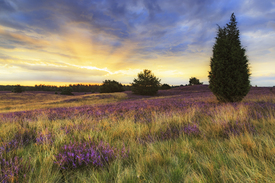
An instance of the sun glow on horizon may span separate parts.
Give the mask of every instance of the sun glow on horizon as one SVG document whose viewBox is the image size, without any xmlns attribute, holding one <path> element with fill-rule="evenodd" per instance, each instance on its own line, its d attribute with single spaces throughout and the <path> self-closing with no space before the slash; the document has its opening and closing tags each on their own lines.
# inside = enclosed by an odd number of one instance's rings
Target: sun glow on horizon
<svg viewBox="0 0 275 183">
<path fill-rule="evenodd" d="M 115 80 L 123 84 L 130 84 L 138 73 L 146 69 L 151 70 L 162 82 L 172 85 L 188 84 L 190 77 L 197 77 L 202 82 L 207 83 L 210 59 L 218 25 L 223 26 L 228 22 L 233 10 L 236 14 L 242 44 L 246 50 L 251 68 L 251 85 L 266 86 L 275 86 L 274 60 L 275 56 L 274 36 L 275 24 L 270 18 L 270 14 L 275 10 L 274 4 L 265 4 L 264 9 L 259 9 L 256 0 L 246 12 L 239 7 L 246 7 L 244 2 L 236 1 L 236 7 L 230 7 L 225 3 L 216 4 L 210 2 L 211 6 L 206 7 L 204 3 L 193 4 L 194 10 L 186 11 L 181 11 L 191 5 L 186 2 L 172 2 L 168 4 L 164 1 L 147 1 L 135 3 L 131 1 L 124 1 L 113 3 L 108 0 L 100 3 L 87 1 L 68 1 L 67 3 L 56 1 L 52 4 L 41 1 L 31 4 L 27 1 L 4 0 L 0 7 L 0 85 L 15 84 L 27 85 L 44 84 L 54 85 L 80 83 L 102 83 L 105 79 Z M 193 11 L 205 7 L 205 11 L 198 13 Z M 221 8 L 225 9 L 223 13 L 215 11 Z M 259 15 L 256 22 L 254 14 Z M 54 4 L 57 8 L 52 8 Z"/>
</svg>

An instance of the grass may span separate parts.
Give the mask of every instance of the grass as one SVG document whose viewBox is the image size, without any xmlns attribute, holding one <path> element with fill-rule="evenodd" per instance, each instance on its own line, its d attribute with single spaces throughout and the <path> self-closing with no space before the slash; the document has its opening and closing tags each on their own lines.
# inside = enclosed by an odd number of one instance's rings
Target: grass
<svg viewBox="0 0 275 183">
<path fill-rule="evenodd" d="M 71 97 L 47 94 L 36 94 L 28 99 L 28 93 L 18 94 L 12 97 L 18 97 L 11 106 L 9 113 L 5 106 L 1 107 L 0 122 L 0 149 L 1 169 L 0 178 L 4 182 L 174 182 L 275 182 L 275 95 L 267 88 L 252 88 L 250 92 L 242 102 L 225 104 L 217 102 L 212 93 L 204 85 L 178 88 L 166 91 L 159 91 L 159 96 L 151 97 L 134 96 L 128 92 L 111 94 L 91 94 Z M 9 100 L 10 96 L 1 94 L 2 102 Z M 97 156 L 87 155 L 89 151 Z M 24 101 L 30 101 L 23 106 Z M 72 148 L 68 148 L 71 144 Z"/>
<path fill-rule="evenodd" d="M 127 95 L 123 93 L 101 94 L 89 94 L 72 96 L 62 95 L 57 95 L 52 92 L 31 92 L 17 93 L 8 92 L 0 94 L 0 112 L 12 112 L 29 110 L 40 109 L 50 108 L 63 107 L 73 107 L 85 105 L 92 105 L 103 104 L 107 103 L 116 102 L 126 98 Z"/>
</svg>

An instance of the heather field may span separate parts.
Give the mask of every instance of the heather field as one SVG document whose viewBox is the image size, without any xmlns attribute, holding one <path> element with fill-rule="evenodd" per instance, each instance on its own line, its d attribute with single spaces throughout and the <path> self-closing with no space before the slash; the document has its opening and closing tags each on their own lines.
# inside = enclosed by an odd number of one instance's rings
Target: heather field
<svg viewBox="0 0 275 183">
<path fill-rule="evenodd" d="M 18 94 L 7 92 L 0 92 L 0 182 L 7 182 L 136 182 L 275 182 L 275 88 L 261 87 L 252 87 L 248 95 L 239 103 L 219 103 L 206 85 L 201 86 L 188 86 L 159 91 L 157 96 L 150 97 L 134 95 L 130 92 L 126 92 L 107 94 L 91 94 L 79 93 L 74 96 L 67 96 L 57 95 L 52 92 L 25 92 Z"/>
</svg>

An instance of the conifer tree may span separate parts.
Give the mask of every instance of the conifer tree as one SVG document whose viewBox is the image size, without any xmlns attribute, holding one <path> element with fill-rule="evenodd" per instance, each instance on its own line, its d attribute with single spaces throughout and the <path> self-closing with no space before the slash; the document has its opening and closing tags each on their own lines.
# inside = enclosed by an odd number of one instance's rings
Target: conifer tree
<svg viewBox="0 0 275 183">
<path fill-rule="evenodd" d="M 211 70 L 209 73 L 209 87 L 214 94 L 220 102 L 237 102 L 242 100 L 246 96 L 250 89 L 250 82 L 249 78 L 250 76 L 250 72 L 248 66 L 248 60 L 245 54 L 245 49 L 241 45 L 236 19 L 234 13 L 232 13 L 231 18 L 229 24 L 226 24 L 226 27 L 222 28 L 219 25 L 215 44 L 213 47 L 213 55 L 211 59 L 210 66 Z"/>
</svg>

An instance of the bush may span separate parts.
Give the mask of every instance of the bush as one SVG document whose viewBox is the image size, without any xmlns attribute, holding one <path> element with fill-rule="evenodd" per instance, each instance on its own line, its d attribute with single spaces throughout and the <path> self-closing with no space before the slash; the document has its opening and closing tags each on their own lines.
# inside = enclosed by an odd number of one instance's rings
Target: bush
<svg viewBox="0 0 275 183">
<path fill-rule="evenodd" d="M 124 91 L 122 84 L 114 80 L 113 81 L 109 80 L 106 80 L 102 82 L 104 83 L 100 86 L 100 93 L 105 93 L 120 92 Z"/>
<path fill-rule="evenodd" d="M 61 93 L 59 94 L 64 95 L 75 95 L 71 92 L 73 92 L 73 89 L 70 87 L 67 87 L 63 88 Z"/>
<path fill-rule="evenodd" d="M 132 92 L 136 94 L 143 95 L 156 95 L 160 86 L 160 79 L 155 77 L 151 71 L 146 69 L 144 71 L 138 74 L 138 78 L 136 79 L 134 79 L 134 81 L 132 84 Z"/>
<path fill-rule="evenodd" d="M 171 86 L 167 84 L 161 84 L 163 85 L 159 88 L 162 90 L 172 89 L 171 88 Z"/>
<path fill-rule="evenodd" d="M 211 70 L 209 73 L 209 87 L 213 93 L 217 98 L 221 102 L 237 102 L 242 100 L 246 96 L 250 89 L 250 83 L 249 78 L 250 74 L 248 66 L 248 60 L 245 54 L 245 49 L 241 47 L 241 44 L 239 36 L 239 31 L 237 28 L 237 24 L 236 19 L 234 13 L 231 16 L 230 22 L 227 26 L 223 28 L 219 27 L 216 39 L 216 43 L 213 47 L 213 56 L 210 63 Z"/>
<path fill-rule="evenodd" d="M 23 91 L 23 89 L 19 84 L 17 85 L 13 88 L 12 92 L 17 93 L 22 93 Z"/>
<path fill-rule="evenodd" d="M 189 80 L 189 85 L 200 85 L 204 84 L 199 82 L 199 81 L 200 80 L 195 77 L 191 77 Z"/>
</svg>

